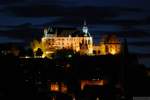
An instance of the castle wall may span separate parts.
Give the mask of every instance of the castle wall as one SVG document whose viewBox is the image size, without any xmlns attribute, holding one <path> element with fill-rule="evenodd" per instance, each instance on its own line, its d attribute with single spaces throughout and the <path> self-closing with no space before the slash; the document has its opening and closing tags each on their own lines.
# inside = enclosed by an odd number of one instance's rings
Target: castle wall
<svg viewBox="0 0 150 100">
<path fill-rule="evenodd" d="M 82 50 L 81 46 L 84 45 L 82 46 L 86 45 L 87 47 L 87 49 L 83 51 L 85 51 L 85 53 L 92 53 L 93 51 L 93 42 L 92 37 L 74 37 L 68 36 L 70 37 L 43 37 L 42 40 L 42 44 L 46 52 L 53 52 L 58 49 L 62 49 L 64 48 L 68 49 L 72 49 L 78 52 L 82 51 L 81 48 Z"/>
</svg>

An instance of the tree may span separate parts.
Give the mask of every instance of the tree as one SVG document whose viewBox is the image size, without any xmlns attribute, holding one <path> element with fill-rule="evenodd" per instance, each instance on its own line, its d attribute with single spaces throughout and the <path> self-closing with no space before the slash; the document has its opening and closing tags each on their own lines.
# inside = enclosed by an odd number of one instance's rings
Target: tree
<svg viewBox="0 0 150 100">
<path fill-rule="evenodd" d="M 71 58 L 73 56 L 77 55 L 77 51 L 76 53 L 75 51 L 71 49 L 67 49 L 63 48 L 65 49 L 56 50 L 53 56 L 53 58 L 63 58 L 63 59 L 67 58 Z"/>
<path fill-rule="evenodd" d="M 19 56 L 22 57 L 26 56 L 26 52 L 24 48 L 20 48 L 19 51 L 20 49 Z"/>
<path fill-rule="evenodd" d="M 33 52 L 32 48 L 28 48 L 26 51 L 26 55 L 32 57 L 34 56 L 34 52 Z"/>
<path fill-rule="evenodd" d="M 42 56 L 43 54 L 43 52 L 41 48 L 38 48 L 36 52 L 36 56 Z"/>
</svg>

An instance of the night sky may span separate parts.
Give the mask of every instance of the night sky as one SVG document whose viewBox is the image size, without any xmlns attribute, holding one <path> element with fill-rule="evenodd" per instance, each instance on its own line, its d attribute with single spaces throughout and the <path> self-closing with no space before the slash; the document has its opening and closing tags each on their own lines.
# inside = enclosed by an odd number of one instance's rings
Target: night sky
<svg viewBox="0 0 150 100">
<path fill-rule="evenodd" d="M 124 37 L 124 33 L 127 33 L 128 41 L 132 44 L 130 45 L 129 43 L 129 49 L 133 52 L 139 53 L 150 54 L 150 45 L 149 47 L 150 41 L 150 0 L 0 0 L 0 42 L 18 41 L 16 42 L 24 41 L 28 38 L 38 35 L 38 33 L 28 34 L 30 33 L 20 33 L 12 34 L 4 31 L 13 30 L 14 30 L 19 26 L 24 25 L 29 26 L 35 28 L 39 28 L 43 27 L 47 25 L 66 26 L 80 27 L 83 23 L 83 20 L 86 20 L 89 28 L 89 32 L 94 35 L 99 36 L 102 34 L 107 33 L 115 33 L 119 34 L 120 37 Z M 146 60 L 145 60 L 143 61 L 150 62 Z"/>
</svg>

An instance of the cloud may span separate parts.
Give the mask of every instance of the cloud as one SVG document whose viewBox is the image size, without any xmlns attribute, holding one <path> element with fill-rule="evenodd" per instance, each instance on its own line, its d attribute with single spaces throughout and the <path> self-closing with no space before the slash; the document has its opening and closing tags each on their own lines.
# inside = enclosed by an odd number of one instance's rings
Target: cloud
<svg viewBox="0 0 150 100">
<path fill-rule="evenodd" d="M 32 24 L 28 23 L 26 23 L 24 24 L 16 26 L 13 26 L 12 29 L 8 30 L 0 30 L 0 36 L 4 36 L 14 38 L 23 40 L 28 41 L 32 41 L 35 37 L 37 39 L 41 37 L 42 37 L 43 33 L 42 35 L 43 30 L 40 28 L 35 28 Z"/>
<path fill-rule="evenodd" d="M 29 5 L 27 6 L 16 6 L 6 7 L 8 8 L 4 9 L 4 13 L 5 12 L 11 16 L 24 17 L 40 17 L 55 16 L 59 16 L 65 11 L 60 12 L 62 11 L 58 11 L 62 9 L 62 10 L 64 9 L 60 6 L 56 6 L 50 5 L 52 6 L 48 5 Z"/>
<path fill-rule="evenodd" d="M 103 7 L 95 6 L 72 6 L 74 7 L 65 6 L 66 4 L 67 3 L 62 0 L 53 0 L 47 1 L 49 0 L 44 0 L 43 3 L 39 4 L 41 0 L 37 0 L 36 4 L 30 5 L 35 2 L 28 2 L 28 6 L 26 1 L 26 5 L 14 5 L 3 8 L 3 14 L 5 13 L 11 17 L 18 18 L 24 18 L 35 19 L 53 17 L 58 17 L 58 19 L 53 20 L 49 22 L 49 21 L 47 18 L 47 24 L 45 20 L 43 21 L 45 24 L 42 23 L 41 26 L 50 25 L 54 24 L 55 25 L 75 25 L 77 26 L 82 25 L 84 19 L 85 20 L 86 20 L 89 26 L 90 25 L 113 25 L 117 26 L 122 29 L 122 31 L 134 32 L 131 30 L 137 31 L 136 27 L 134 26 L 149 24 L 149 18 L 143 19 L 137 20 L 139 19 L 131 19 L 127 16 L 130 15 L 135 14 L 134 18 L 135 17 L 140 17 L 144 11 L 144 10 L 137 8 L 124 7 L 110 6 Z M 144 31 L 141 28 L 140 33 L 133 32 L 137 34 L 137 36 L 141 36 Z M 126 15 L 127 17 L 127 19 L 117 19 L 117 17 L 123 16 Z M 134 37 L 134 35 L 130 34 L 127 36 Z M 147 32 L 146 35 L 144 32 L 144 36 L 147 36 Z M 32 23 L 34 21 L 27 21 Z M 39 22 L 42 22 L 42 20 L 39 20 Z M 139 16 L 135 16 L 138 14 L 139 14 Z M 95 31 L 99 31 L 98 29 Z M 44 3 L 48 2 L 47 3 L 47 4 Z"/>
<path fill-rule="evenodd" d="M 147 25 L 145 26 L 150 25 L 149 21 L 143 18 L 141 19 L 130 19 L 130 17 L 126 19 L 112 19 L 114 18 L 118 15 L 116 14 L 111 14 L 113 15 L 109 14 L 110 15 L 104 14 L 100 15 L 100 14 L 96 16 L 72 16 L 66 17 L 68 16 L 62 17 L 58 18 L 60 19 L 54 20 L 55 21 L 48 23 L 50 22 L 44 23 L 47 25 L 52 25 L 50 24 L 59 25 L 81 25 L 84 19 L 85 20 L 86 20 L 89 26 L 90 25 L 100 25 L 107 26 L 105 25 L 109 26 L 112 25 L 117 26 L 122 29 L 125 30 L 139 30 L 135 27 L 140 26 L 141 26 L 145 27 L 143 26 Z M 140 29 L 145 29 L 141 27 Z"/>
<path fill-rule="evenodd" d="M 23 43 L 24 41 L 19 39 L 8 37 L 4 36 L 0 36 L 0 43 Z"/>
<path fill-rule="evenodd" d="M 105 14 L 107 15 L 104 14 L 103 16 L 98 15 L 100 16 L 83 16 L 69 17 L 63 17 L 58 20 L 57 20 L 52 23 L 57 24 L 71 24 L 69 25 L 75 24 L 79 24 L 82 22 L 80 21 L 87 20 L 88 24 L 93 25 L 98 25 L 96 24 L 105 25 L 117 25 L 121 26 L 128 25 L 135 25 L 142 24 L 142 22 L 137 20 L 129 20 L 131 19 L 127 20 L 123 20 L 125 19 L 119 20 L 114 20 L 110 19 L 114 16 L 113 15 L 109 15 Z"/>
<path fill-rule="evenodd" d="M 131 45 L 139 47 L 150 47 L 150 42 L 144 41 L 140 41 L 136 42 L 128 43 Z"/>
<path fill-rule="evenodd" d="M 17 5 L 13 6 L 9 6 L 3 9 L 3 13 L 7 14 L 7 15 L 15 17 L 30 18 L 49 17 L 62 17 L 58 20 L 53 22 L 55 23 L 53 24 L 72 24 L 81 23 L 81 19 L 82 20 L 86 19 L 87 20 L 89 24 L 113 24 L 122 26 L 135 25 L 148 24 L 147 21 L 140 20 L 134 19 L 129 19 L 131 18 L 127 16 L 129 15 L 135 14 L 134 18 L 135 17 L 140 17 L 144 11 L 144 10 L 136 8 L 122 7 L 106 7 L 88 6 L 69 7 L 67 7 L 67 6 L 58 4 L 58 0 L 57 3 L 54 4 L 41 4 L 27 5 L 21 6 Z M 116 18 L 120 16 L 124 16 L 125 14 L 128 18 L 126 20 L 124 19 L 119 19 L 113 20 L 113 18 Z M 47 0 L 45 1 L 49 2 Z M 54 3 L 54 1 L 52 0 L 53 2 Z M 140 15 L 138 16 L 135 15 Z M 59 0 L 61 1 L 63 0 Z M 61 3 L 63 4 L 63 2 Z"/>
<path fill-rule="evenodd" d="M 32 5 L 35 4 L 33 5 L 37 4 L 35 5 L 44 4 L 62 4 L 67 3 L 63 0 L 0 0 L 0 5 L 5 5 L 6 6 L 10 5 L 11 7 L 12 3 L 14 5 Z"/>
<path fill-rule="evenodd" d="M 0 5 L 6 5 L 18 3 L 24 2 L 26 0 L 0 0 Z"/>
<path fill-rule="evenodd" d="M 40 4 L 36 5 L 37 4 L 33 5 L 29 5 L 19 6 L 20 5 L 16 6 L 11 6 L 4 8 L 4 12 L 6 12 L 10 14 L 11 15 L 25 17 L 37 17 L 54 16 L 81 16 L 86 17 L 84 16 L 91 17 L 96 16 L 100 18 L 105 17 L 112 17 L 118 15 L 122 14 L 120 13 L 136 12 L 137 12 L 137 13 L 142 11 L 141 9 L 133 8 L 116 7 L 103 7 L 89 6 L 73 7 L 68 7 L 64 5 L 56 4 Z"/>
</svg>

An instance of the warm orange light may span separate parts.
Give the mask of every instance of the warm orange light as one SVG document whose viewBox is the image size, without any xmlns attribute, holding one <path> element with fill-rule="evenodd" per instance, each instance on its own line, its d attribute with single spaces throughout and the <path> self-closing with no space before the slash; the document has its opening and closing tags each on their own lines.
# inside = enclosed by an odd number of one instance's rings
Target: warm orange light
<svg viewBox="0 0 150 100">
<path fill-rule="evenodd" d="M 101 55 L 106 55 L 106 45 L 104 43 L 100 43 L 100 51 Z"/>
<path fill-rule="evenodd" d="M 99 96 L 98 98 L 97 96 L 96 100 L 100 100 Z"/>
<path fill-rule="evenodd" d="M 63 83 L 65 82 L 49 82 L 50 86 L 50 91 L 56 92 L 67 93 L 68 89 L 67 85 L 65 84 Z"/>
<path fill-rule="evenodd" d="M 66 93 L 67 91 L 67 86 L 63 83 L 61 83 L 61 91 L 62 93 Z"/>
<path fill-rule="evenodd" d="M 36 52 L 38 48 L 41 48 L 41 45 L 39 41 L 35 40 L 34 39 L 32 43 L 31 41 L 31 46 L 34 52 Z"/>
<path fill-rule="evenodd" d="M 71 36 L 67 37 L 63 36 L 65 37 L 59 37 L 56 35 L 52 35 L 54 36 L 44 36 L 41 40 L 41 45 L 44 47 L 42 47 L 44 50 L 44 52 L 53 52 L 54 54 L 55 50 L 61 49 L 63 48 L 68 49 L 72 48 L 71 49 L 78 52 L 79 50 L 79 52 L 82 51 L 81 48 L 81 43 L 83 42 L 84 45 L 88 45 L 87 46 L 86 50 L 83 50 L 85 53 L 90 54 L 93 52 L 93 41 L 91 37 L 83 37 L 85 36 L 81 37 L 69 37 Z M 84 43 L 83 41 L 87 41 L 89 43 Z"/>
<path fill-rule="evenodd" d="M 81 90 L 84 90 L 84 87 L 87 85 L 96 85 L 103 86 L 104 84 L 104 80 L 82 80 L 81 83 Z"/>
<path fill-rule="evenodd" d="M 117 53 L 115 49 L 113 47 L 110 52 L 110 54 L 115 55 Z"/>
<path fill-rule="evenodd" d="M 112 54 L 112 55 L 119 54 L 121 50 L 121 44 L 118 38 L 114 35 L 110 36 L 106 36 L 101 39 L 102 41 L 100 43 L 100 51 L 101 55 Z"/>
<path fill-rule="evenodd" d="M 55 91 L 58 92 L 59 91 L 59 87 L 58 83 L 51 83 L 50 89 L 51 91 Z"/>
</svg>

